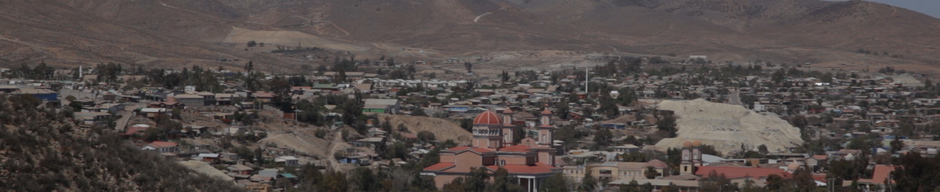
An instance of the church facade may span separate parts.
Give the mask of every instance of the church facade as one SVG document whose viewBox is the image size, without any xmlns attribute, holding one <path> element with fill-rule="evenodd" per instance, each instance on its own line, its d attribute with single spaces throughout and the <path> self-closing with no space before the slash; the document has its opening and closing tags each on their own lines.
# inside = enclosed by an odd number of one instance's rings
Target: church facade
<svg viewBox="0 0 940 192">
<path fill-rule="evenodd" d="M 470 146 L 459 146 L 440 151 L 440 162 L 424 168 L 420 175 L 433 177 L 438 188 L 460 177 L 469 176 L 471 168 L 486 169 L 490 174 L 501 168 L 506 169 L 526 191 L 535 192 L 547 177 L 562 170 L 555 166 L 555 158 L 556 150 L 553 146 L 553 133 L 555 128 L 551 123 L 552 113 L 546 109 L 540 114 L 539 125 L 532 127 L 527 127 L 528 131 L 526 137 L 517 143 L 513 142 L 514 134 L 513 130 L 517 125 L 512 124 L 514 112 L 510 109 L 502 110 L 502 116 L 491 111 L 486 111 L 474 117 L 472 130 L 473 138 Z"/>
</svg>

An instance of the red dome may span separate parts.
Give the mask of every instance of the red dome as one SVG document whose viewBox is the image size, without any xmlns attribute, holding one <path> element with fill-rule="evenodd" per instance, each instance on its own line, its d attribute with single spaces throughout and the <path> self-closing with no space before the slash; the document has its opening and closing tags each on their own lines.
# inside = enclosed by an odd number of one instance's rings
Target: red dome
<svg viewBox="0 0 940 192">
<path fill-rule="evenodd" d="M 510 114 L 515 112 L 509 108 L 507 108 L 503 110 L 504 115 L 505 114 Z"/>
<path fill-rule="evenodd" d="M 496 113 L 489 111 L 484 111 L 484 112 L 475 117 L 473 123 L 474 125 L 478 125 L 482 124 L 487 125 L 502 125 L 501 119 Z"/>
</svg>

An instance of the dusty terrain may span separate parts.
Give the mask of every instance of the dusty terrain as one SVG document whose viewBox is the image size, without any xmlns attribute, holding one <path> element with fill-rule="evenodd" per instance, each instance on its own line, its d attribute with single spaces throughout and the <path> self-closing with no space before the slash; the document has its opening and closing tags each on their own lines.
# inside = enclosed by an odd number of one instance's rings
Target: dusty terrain
<svg viewBox="0 0 940 192">
<path fill-rule="evenodd" d="M 383 120 L 388 117 L 392 126 L 397 128 L 399 124 L 404 125 L 410 132 L 415 133 L 423 131 L 428 131 L 434 134 L 436 139 L 442 141 L 450 139 L 461 145 L 469 144 L 472 138 L 471 133 L 463 129 L 458 125 L 450 121 L 444 119 L 427 117 L 415 116 L 387 115 L 382 114 L 378 117 Z"/>
<path fill-rule="evenodd" d="M 211 1 L 207 0 L 104 1 L 68 1 L 62 0 L 18 1 L 4 0 L 0 8 L 0 63 L 11 65 L 44 61 L 53 65 L 70 66 L 112 62 L 168 67 L 198 65 L 237 68 L 250 59 L 272 71 L 290 73 L 300 65 L 326 63 L 284 58 L 281 54 L 270 53 L 271 47 L 245 49 L 248 41 L 267 42 L 286 46 L 323 47 L 341 55 L 347 53 L 365 57 L 391 56 L 414 59 L 442 60 L 453 57 L 493 59 L 482 63 L 477 69 L 533 67 L 580 63 L 590 54 L 617 54 L 658 55 L 677 60 L 687 59 L 689 55 L 708 55 L 710 60 L 743 62 L 759 60 L 780 63 L 814 63 L 822 67 L 843 68 L 877 68 L 890 65 L 917 71 L 938 61 L 933 55 L 940 54 L 939 19 L 901 8 L 863 1 L 836 2 L 812 0 L 738 0 L 716 1 L 681 0 L 402 0 L 376 1 L 316 0 L 310 1 L 270 0 Z M 555 51 L 566 54 L 544 55 L 543 51 Z M 869 53 L 856 53 L 862 49 Z"/>
<path fill-rule="evenodd" d="M 680 147 L 684 141 L 700 140 L 704 144 L 710 145 L 723 154 L 729 154 L 736 151 L 741 151 L 741 143 L 747 143 L 750 150 L 756 150 L 759 145 L 766 145 L 769 151 L 773 152 L 784 151 L 790 147 L 796 147 L 803 143 L 800 137 L 800 130 L 787 122 L 777 117 L 765 116 L 749 110 L 741 106 L 710 102 L 700 99 L 687 101 L 674 101 L 666 100 L 658 104 L 658 109 L 674 111 L 677 116 L 678 137 L 662 139 L 656 146 L 661 149 Z"/>
</svg>

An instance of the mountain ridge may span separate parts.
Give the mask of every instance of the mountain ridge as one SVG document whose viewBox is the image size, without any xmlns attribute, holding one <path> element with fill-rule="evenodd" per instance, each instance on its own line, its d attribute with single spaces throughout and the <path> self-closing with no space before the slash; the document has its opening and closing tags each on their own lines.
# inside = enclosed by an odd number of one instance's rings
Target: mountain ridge
<svg viewBox="0 0 940 192">
<path fill-rule="evenodd" d="M 391 0 L 387 1 L 367 0 L 352 1 L 334 0 L 299 1 L 289 0 L 235 0 L 85 1 L 44 0 L 30 3 L 10 1 L 0 6 L 7 13 L 0 13 L 0 35 L 0 62 L 10 64 L 43 61 L 68 65 L 108 62 L 137 63 L 168 66 L 198 64 L 237 66 L 241 64 L 219 62 L 219 58 L 233 58 L 292 67 L 306 62 L 283 58 L 260 49 L 255 50 L 224 40 L 236 29 L 297 32 L 328 40 L 328 44 L 361 47 L 355 54 L 368 55 L 404 54 L 405 49 L 423 50 L 405 55 L 428 58 L 458 55 L 477 55 L 491 52 L 557 50 L 622 54 L 627 53 L 651 55 L 709 55 L 712 60 L 745 62 L 759 59 L 793 63 L 812 62 L 830 62 L 927 65 L 939 61 L 931 56 L 939 53 L 940 39 L 932 31 L 940 31 L 940 20 L 920 13 L 884 4 L 860 1 L 834 2 L 810 0 L 713 0 L 705 1 L 683 0 L 672 1 L 654 0 Z M 857 55 L 857 49 L 871 50 L 889 56 Z"/>
</svg>

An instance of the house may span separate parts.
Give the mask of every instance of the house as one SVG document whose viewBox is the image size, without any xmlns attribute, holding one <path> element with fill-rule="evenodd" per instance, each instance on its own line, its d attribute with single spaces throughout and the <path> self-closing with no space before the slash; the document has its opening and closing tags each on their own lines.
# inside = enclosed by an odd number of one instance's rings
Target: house
<svg viewBox="0 0 940 192">
<path fill-rule="evenodd" d="M 85 124 L 94 124 L 100 121 L 102 121 L 108 119 L 111 115 L 110 113 L 102 112 L 75 112 L 73 115 L 74 119 L 82 121 Z"/>
<path fill-rule="evenodd" d="M 180 152 L 180 148 L 178 144 L 179 143 L 173 142 L 154 141 L 148 144 L 141 148 L 142 150 L 149 151 L 153 151 L 161 153 L 178 153 Z"/>
<path fill-rule="evenodd" d="M 206 162 L 212 163 L 219 162 L 220 158 L 220 154 L 218 153 L 200 153 L 193 159 L 197 159 Z"/>
<path fill-rule="evenodd" d="M 396 99 L 366 99 L 363 108 L 363 112 L 380 113 L 384 113 L 397 114 L 400 109 L 400 102 Z"/>
<path fill-rule="evenodd" d="M 665 162 L 655 159 L 648 162 L 615 162 L 595 163 L 582 166 L 575 166 L 578 168 L 571 169 L 566 166 L 563 173 L 566 178 L 581 180 L 587 172 L 590 172 L 592 176 L 602 180 L 612 181 L 627 178 L 631 178 L 635 179 L 647 177 L 645 175 L 651 166 L 657 173 L 656 177 L 663 177 L 667 175 L 669 169 Z"/>
<path fill-rule="evenodd" d="M 299 165 L 299 162 L 297 157 L 293 156 L 282 156 L 275 158 L 275 163 L 278 164 L 286 166 L 295 166 Z"/>
<path fill-rule="evenodd" d="M 148 118 L 153 119 L 154 119 L 161 116 L 167 115 L 168 111 L 166 108 L 141 108 L 139 109 L 138 110 L 138 115 L 142 115 Z"/>
<path fill-rule="evenodd" d="M 54 91 L 47 89 L 24 88 L 22 88 L 17 91 L 13 92 L 13 94 L 21 94 L 30 95 L 38 99 L 45 101 L 53 101 L 58 100 L 58 93 Z"/>
<path fill-rule="evenodd" d="M 241 175 L 251 175 L 251 173 L 253 170 L 252 168 L 241 164 L 237 164 L 229 166 L 226 168 L 231 172 Z"/>
<path fill-rule="evenodd" d="M 889 182 L 893 182 L 893 180 L 887 180 L 890 178 L 890 174 L 895 170 L 895 167 L 891 165 L 883 165 L 879 164 L 874 166 L 874 170 L 872 174 L 872 179 L 866 179 L 862 178 L 858 179 L 859 185 L 865 186 L 866 189 L 875 188 L 874 186 L 881 186 L 876 188 L 884 189 L 887 181 Z M 880 190 L 883 191 L 885 190 Z"/>
<path fill-rule="evenodd" d="M 203 96 L 191 94 L 181 94 L 174 96 L 174 97 L 176 101 L 177 102 L 182 104 L 188 107 L 200 107 L 205 106 L 205 97 Z"/>
<path fill-rule="evenodd" d="M 631 144 L 625 144 L 627 145 L 617 146 L 612 147 L 610 148 L 614 151 L 613 152 L 634 153 L 639 152 L 639 147 L 635 145 Z"/>
</svg>

